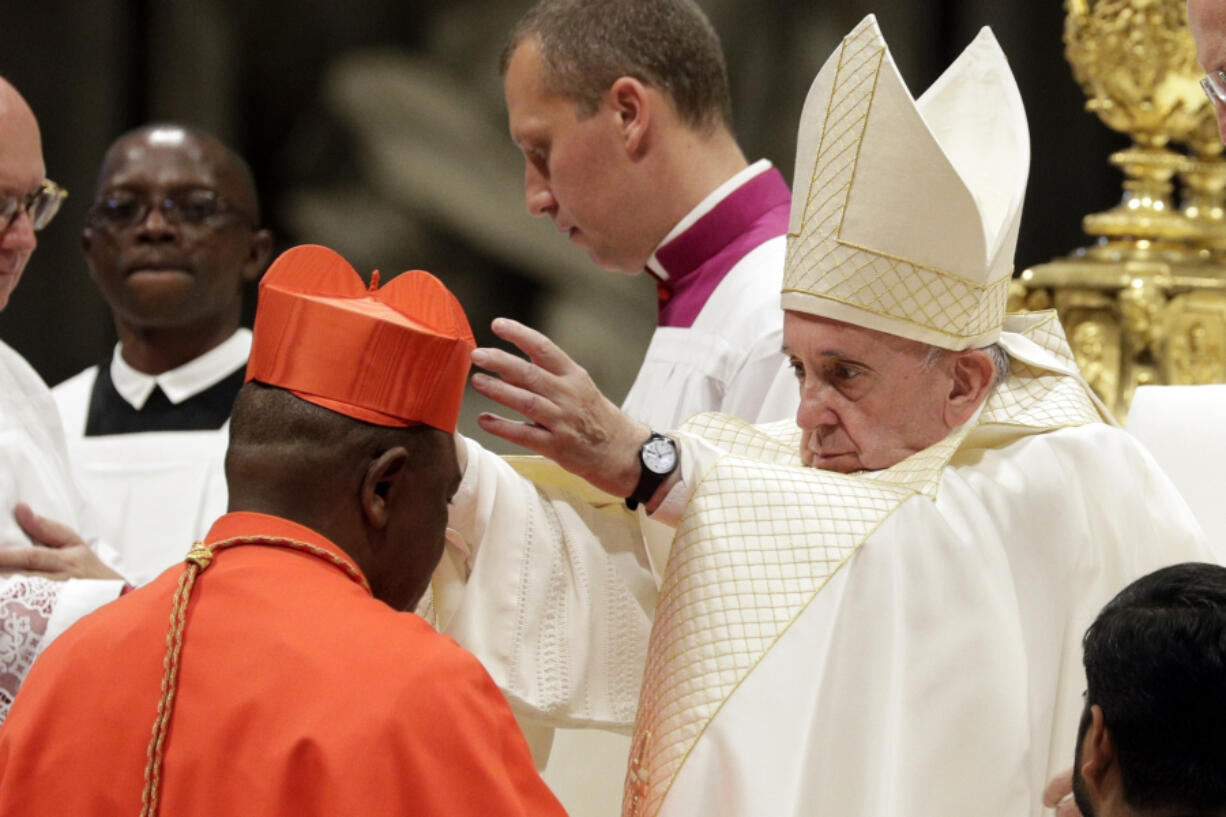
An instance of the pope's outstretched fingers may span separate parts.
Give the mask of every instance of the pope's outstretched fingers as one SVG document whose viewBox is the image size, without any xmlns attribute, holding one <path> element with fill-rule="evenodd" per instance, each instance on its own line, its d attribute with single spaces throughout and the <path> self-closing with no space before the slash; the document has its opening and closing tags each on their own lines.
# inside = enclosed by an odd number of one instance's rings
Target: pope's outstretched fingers
<svg viewBox="0 0 1226 817">
<path fill-rule="evenodd" d="M 637 482 L 639 469 L 637 451 L 651 431 L 622 412 L 600 392 L 586 371 L 546 336 L 515 321 L 499 317 L 492 325 L 494 332 L 526 353 L 529 361 L 498 349 L 481 348 L 473 351 L 473 363 L 497 376 L 474 374 L 472 384 L 477 392 L 525 416 L 531 423 L 521 423 L 492 414 L 482 415 L 477 422 L 488 432 L 550 458 L 605 491 L 620 496 L 628 496 Z"/>
<path fill-rule="evenodd" d="M 486 412 L 478 416 L 477 423 L 485 431 L 520 446 L 542 454 L 551 448 L 552 436 L 548 430 L 536 424 L 508 419 L 496 414 Z"/>
<path fill-rule="evenodd" d="M 471 382 L 476 391 L 496 402 L 523 415 L 535 423 L 547 428 L 553 427 L 557 421 L 560 413 L 557 405 L 547 397 L 529 388 L 521 388 L 505 378 L 501 379 L 478 373 L 473 376 Z"/>
<path fill-rule="evenodd" d="M 579 368 L 571 358 L 545 335 L 517 321 L 506 318 L 496 318 L 491 325 L 491 329 L 498 337 L 511 343 L 528 355 L 532 362 L 551 373 L 561 375 L 570 373 Z"/>
</svg>

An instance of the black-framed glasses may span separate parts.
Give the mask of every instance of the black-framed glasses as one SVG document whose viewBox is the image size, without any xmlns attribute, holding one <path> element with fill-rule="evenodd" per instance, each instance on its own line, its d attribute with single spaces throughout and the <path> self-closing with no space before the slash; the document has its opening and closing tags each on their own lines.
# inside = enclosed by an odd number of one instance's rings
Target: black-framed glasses
<svg viewBox="0 0 1226 817">
<path fill-rule="evenodd" d="M 8 230 L 22 211 L 29 215 L 34 231 L 42 230 L 57 213 L 63 200 L 68 192 L 49 179 L 45 179 L 36 190 L 22 194 L 10 194 L 0 195 L 0 234 Z"/>
<path fill-rule="evenodd" d="M 186 191 L 164 195 L 153 198 L 125 190 L 113 191 L 96 200 L 90 210 L 90 216 L 95 222 L 116 228 L 127 228 L 143 223 L 155 206 L 168 224 L 198 226 L 229 217 L 239 219 L 254 227 L 254 219 L 243 210 L 233 205 L 213 191 L 206 189 L 194 189 Z"/>
</svg>

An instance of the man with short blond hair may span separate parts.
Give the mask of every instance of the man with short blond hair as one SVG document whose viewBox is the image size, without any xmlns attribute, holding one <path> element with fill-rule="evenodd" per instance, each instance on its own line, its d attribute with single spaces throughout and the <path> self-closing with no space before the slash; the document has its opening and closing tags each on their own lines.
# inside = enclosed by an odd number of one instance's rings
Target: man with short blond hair
<svg viewBox="0 0 1226 817">
<path fill-rule="evenodd" d="M 602 268 L 633 275 L 646 271 L 654 280 L 658 293 L 657 326 L 622 407 L 628 414 L 657 428 L 673 428 L 693 414 L 718 409 L 754 423 L 785 419 L 796 411 L 796 391 L 783 359 L 779 296 L 790 194 L 782 175 L 766 159 L 748 163 L 733 131 L 731 96 L 723 51 L 716 31 L 695 0 L 540 0 L 528 10 L 509 35 L 500 60 L 511 137 L 524 156 L 524 203 L 532 216 L 547 217 Z M 573 735 L 560 734 L 546 777 L 556 783 L 569 809 L 582 816 L 611 814 L 622 773 L 605 756 L 628 751 L 607 736 L 584 736 L 584 745 L 571 745 Z M 608 785 L 594 790 L 589 783 L 600 779 Z M 585 764 L 591 768 L 568 770 L 566 764 Z"/>
<path fill-rule="evenodd" d="M 533 216 L 547 216 L 600 266 L 627 274 L 650 273 L 656 280 L 659 295 L 658 326 L 624 406 L 627 413 L 657 427 L 673 427 L 697 412 L 719 409 L 756 423 L 786 418 L 794 411 L 796 398 L 781 357 L 779 299 L 789 195 L 784 178 L 764 159 L 749 165 L 733 134 L 727 72 L 718 36 L 694 0 L 541 0 L 524 15 L 509 37 L 501 61 L 511 137 L 525 157 L 525 205 Z"/>
</svg>

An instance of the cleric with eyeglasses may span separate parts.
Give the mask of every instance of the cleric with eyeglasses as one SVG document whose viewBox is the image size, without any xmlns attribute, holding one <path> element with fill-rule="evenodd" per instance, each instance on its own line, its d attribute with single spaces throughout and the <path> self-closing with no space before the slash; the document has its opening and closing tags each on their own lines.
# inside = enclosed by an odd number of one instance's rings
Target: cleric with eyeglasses
<svg viewBox="0 0 1226 817">
<path fill-rule="evenodd" d="M 0 235 L 4 236 L 0 242 L 0 309 L 4 309 L 36 244 L 34 233 L 44 228 L 58 212 L 61 203 L 68 193 L 49 179 L 44 179 L 33 188 L 23 192 L 9 189 L 0 190 Z M 8 186 L 8 174 L 5 173 L 5 187 Z"/>
<path fill-rule="evenodd" d="M 37 654 L 74 620 L 120 595 L 124 581 L 95 552 L 102 546 L 95 540 L 84 540 L 73 531 L 92 532 L 92 522 L 72 478 L 61 427 L 50 392 L 37 373 L 15 350 L 0 342 L 0 629 L 5 633 L 0 652 L 0 720 L 6 715 L 17 687 Z M 6 306 L 37 244 L 35 233 L 51 220 L 66 194 L 46 178 L 38 126 L 32 110 L 16 89 L 0 77 L 0 308 Z M 114 566 L 118 560 L 108 548 L 103 557 Z"/>
</svg>

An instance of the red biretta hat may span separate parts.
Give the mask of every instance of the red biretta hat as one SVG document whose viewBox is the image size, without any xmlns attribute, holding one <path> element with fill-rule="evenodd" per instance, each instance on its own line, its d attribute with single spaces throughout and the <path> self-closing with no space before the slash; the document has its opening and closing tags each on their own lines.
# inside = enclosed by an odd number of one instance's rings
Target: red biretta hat
<svg viewBox="0 0 1226 817">
<path fill-rule="evenodd" d="M 308 245 L 291 248 L 275 260 L 261 281 L 252 348 L 245 378 L 287 390 L 298 397 L 338 413 L 378 425 L 404 427 L 421 424 L 454 433 L 475 341 L 460 303 L 437 278 L 421 270 L 405 272 L 380 289 L 376 272 L 368 290 L 351 265 L 335 252 L 322 246 Z"/>
</svg>

